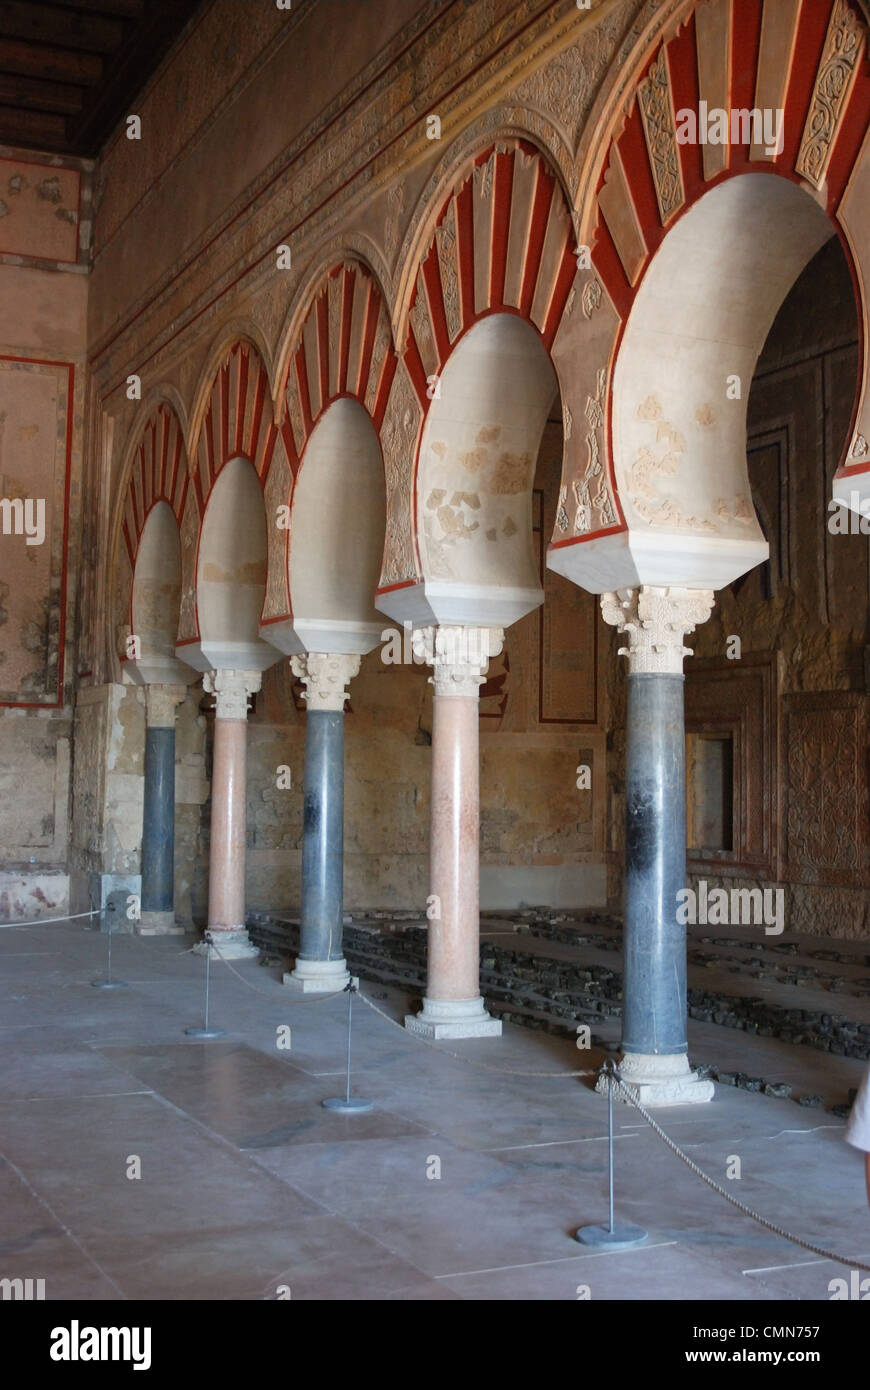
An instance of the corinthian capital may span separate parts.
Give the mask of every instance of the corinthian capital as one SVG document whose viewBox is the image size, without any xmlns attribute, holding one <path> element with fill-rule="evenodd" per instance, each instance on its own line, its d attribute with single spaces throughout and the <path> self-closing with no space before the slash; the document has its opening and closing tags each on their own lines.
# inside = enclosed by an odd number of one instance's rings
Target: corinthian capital
<svg viewBox="0 0 870 1390">
<path fill-rule="evenodd" d="M 342 711 L 349 694 L 345 688 L 359 671 L 361 658 L 358 654 L 339 654 L 311 652 L 290 656 L 291 668 L 295 676 L 304 681 L 306 688 L 304 695 L 309 710 Z"/>
<path fill-rule="evenodd" d="M 224 669 L 206 672 L 203 677 L 203 688 L 208 693 L 214 694 L 216 698 L 215 718 L 223 720 L 243 720 L 247 718 L 249 697 L 261 688 L 262 674 L 257 671 Z"/>
<path fill-rule="evenodd" d="M 433 676 L 429 678 L 436 695 L 477 697 L 480 685 L 484 682 L 490 658 L 501 652 L 504 636 L 502 629 L 461 626 L 439 626 L 418 629 L 413 633 L 412 642 L 415 657 L 433 666 Z"/>
<path fill-rule="evenodd" d="M 605 621 L 614 626 L 628 637 L 628 647 L 619 647 L 619 654 L 628 656 L 630 673 L 682 673 L 684 655 L 691 655 L 691 650 L 684 645 L 683 638 L 709 617 L 715 598 L 713 590 L 694 590 L 670 587 L 642 586 L 637 589 L 623 589 L 601 595 L 601 611 Z"/>
</svg>

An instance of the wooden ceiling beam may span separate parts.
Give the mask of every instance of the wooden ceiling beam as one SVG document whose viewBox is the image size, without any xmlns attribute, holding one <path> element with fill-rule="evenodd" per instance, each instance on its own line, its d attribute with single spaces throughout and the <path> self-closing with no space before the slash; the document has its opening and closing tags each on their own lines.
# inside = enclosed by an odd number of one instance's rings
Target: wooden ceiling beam
<svg viewBox="0 0 870 1390">
<path fill-rule="evenodd" d="M 57 48 L 11 40 L 0 42 L 0 69 L 9 74 L 20 74 L 24 76 L 88 86 L 96 86 L 102 79 L 104 66 L 103 60 L 96 56 L 76 53 Z"/>
<path fill-rule="evenodd" d="M 0 33 L 6 36 L 46 45 L 94 53 L 112 53 L 121 47 L 130 27 L 120 20 L 87 15 L 80 12 L 32 2 L 28 0 L 0 0 Z"/>
<path fill-rule="evenodd" d="M 68 147 L 65 118 L 41 112 L 26 111 L 0 104 L 0 144 L 33 147 L 63 153 Z"/>
<path fill-rule="evenodd" d="M 45 0 L 45 4 L 60 8 L 66 8 L 83 9 L 108 15 L 135 20 L 141 18 L 145 9 L 146 0 Z"/>
<path fill-rule="evenodd" d="M 0 104 L 65 115 L 77 115 L 83 110 L 84 90 L 78 86 L 43 81 L 27 77 L 7 74 L 0 71 Z"/>
</svg>

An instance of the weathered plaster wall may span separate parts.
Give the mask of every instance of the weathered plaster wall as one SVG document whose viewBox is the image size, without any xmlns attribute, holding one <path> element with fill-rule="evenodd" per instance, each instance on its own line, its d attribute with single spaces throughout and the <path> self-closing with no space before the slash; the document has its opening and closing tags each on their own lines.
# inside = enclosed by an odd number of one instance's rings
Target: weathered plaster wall
<svg viewBox="0 0 870 1390">
<path fill-rule="evenodd" d="M 0 498 L 44 508 L 44 538 L 31 545 L 4 522 L 0 545 L 0 921 L 56 915 L 68 905 L 69 810 L 76 630 L 76 588 L 79 563 L 87 299 L 86 250 L 90 229 L 88 167 L 77 163 L 0 149 Z"/>
</svg>

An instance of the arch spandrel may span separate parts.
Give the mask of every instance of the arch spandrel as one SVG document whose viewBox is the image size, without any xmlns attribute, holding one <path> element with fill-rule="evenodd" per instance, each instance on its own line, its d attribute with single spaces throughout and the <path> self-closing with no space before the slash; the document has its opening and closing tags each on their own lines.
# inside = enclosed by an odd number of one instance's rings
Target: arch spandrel
<svg viewBox="0 0 870 1390">
<path fill-rule="evenodd" d="M 202 535 L 209 503 L 226 465 L 240 459 L 248 462 L 259 485 L 262 506 L 280 433 L 275 421 L 269 372 L 253 340 L 242 337 L 209 357 L 214 368 L 210 386 L 194 414 L 194 436 L 188 489 L 180 525 L 182 548 L 182 586 L 177 655 L 200 671 L 212 668 L 213 660 L 203 646 L 198 600 Z M 266 526 L 267 562 L 264 593 L 281 593 L 284 571 L 284 536 L 276 527 Z M 267 667 L 276 657 L 264 642 L 246 638 L 247 663 L 253 670 Z M 241 646 L 236 654 L 238 664 L 244 664 Z"/>
<path fill-rule="evenodd" d="M 654 361 L 647 356 L 644 393 L 633 405 L 635 419 L 629 424 L 625 394 L 641 370 L 636 348 L 653 299 L 659 298 L 663 324 L 680 316 L 669 311 L 692 268 L 672 267 L 670 291 L 666 283 L 669 237 L 684 235 L 683 255 L 705 254 L 680 228 L 722 184 L 749 176 L 788 185 L 807 202 L 795 216 L 809 225 L 817 208 L 852 257 L 859 293 L 870 254 L 868 187 L 860 171 L 870 105 L 865 29 L 857 8 L 842 0 L 799 6 L 710 1 L 671 9 L 650 23 L 595 113 L 598 151 L 587 145 L 580 223 L 590 248 L 590 266 L 577 292 L 596 301 L 590 312 L 561 327 L 555 350 L 565 382 L 594 372 L 602 391 L 582 390 L 595 417 L 605 417 L 600 434 L 585 450 L 566 446 L 560 510 L 547 565 L 593 591 L 661 581 L 657 560 L 668 547 L 694 557 L 682 578 L 694 587 L 721 587 L 758 562 L 757 546 L 736 537 L 745 480 L 745 448 L 735 444 L 734 419 L 726 415 L 726 378 L 742 377 L 739 409 L 743 423 L 754 362 L 765 338 L 760 314 L 752 339 L 733 355 L 725 336 L 721 345 L 722 393 L 693 407 L 707 421 L 703 439 L 691 440 L 700 420 L 682 430 L 662 402 L 673 387 L 674 341 Z M 697 312 L 723 324 L 729 316 L 728 274 L 765 278 L 763 247 L 752 256 L 726 217 L 703 231 L 718 239 L 708 254 L 707 287 Z M 645 427 L 637 412 L 663 411 L 654 431 L 671 423 L 684 457 L 660 457 L 662 440 L 653 437 L 639 459 L 636 432 Z M 615 525 L 588 508 L 590 483 L 599 477 L 601 454 L 613 494 Z M 783 198 L 779 220 L 767 221 L 763 235 L 788 243 L 795 203 Z M 707 113 L 722 109 L 729 143 L 708 138 L 712 126 L 699 124 L 702 101 Z M 694 506 L 685 508 L 674 493 L 688 466 Z M 805 247 L 793 260 L 796 275 L 820 243 L 808 229 Z M 731 452 L 728 492 L 713 459 L 718 449 Z M 855 415 L 857 434 L 869 408 L 863 372 Z M 697 365 L 689 354 L 683 364 L 687 409 Z M 647 466 L 647 499 L 632 487 Z M 756 55 L 753 65 L 734 61 L 747 51 Z M 673 487 L 659 485 L 669 469 Z"/>
<path fill-rule="evenodd" d="M 414 267 L 403 270 L 400 282 L 408 286 L 408 306 L 398 314 L 407 329 L 383 432 L 388 491 L 387 533 L 377 606 L 395 618 L 432 621 L 433 584 L 448 582 L 435 576 L 420 545 L 419 451 L 427 419 L 440 390 L 440 381 L 455 351 L 475 326 L 492 314 L 517 316 L 528 324 L 549 354 L 576 274 L 572 220 L 561 181 L 535 146 L 516 137 L 488 145 L 468 162 L 464 178 L 455 178 L 453 188 L 430 225 L 429 237 Z M 498 582 L 473 586 L 495 597 Z"/>
<path fill-rule="evenodd" d="M 271 566 L 261 635 L 282 652 L 293 653 L 310 649 L 313 632 L 318 631 L 322 650 L 366 651 L 376 644 L 380 632 L 368 631 L 357 615 L 350 615 L 344 630 L 334 612 L 323 615 L 323 623 L 313 614 L 295 615 L 290 579 L 293 572 L 293 545 L 298 480 L 307 463 L 312 440 L 323 437 L 324 426 L 329 432 L 332 448 L 352 454 L 359 445 L 360 423 L 367 416 L 374 441 L 388 428 L 387 411 L 398 363 L 394 349 L 388 304 L 383 289 L 368 265 L 349 255 L 322 269 L 300 297 L 291 318 L 293 333 L 285 357 L 279 394 L 279 430 L 272 468 L 287 483 L 281 529 L 273 528 L 282 541 L 282 591 Z M 281 486 L 266 484 L 270 524 Z M 361 413 L 334 409 L 342 401 L 354 401 Z M 345 510 L 354 506 L 352 489 L 337 502 Z M 331 511 L 337 499 L 325 498 L 324 508 Z"/>
<path fill-rule="evenodd" d="M 189 473 L 183 429 L 174 405 L 159 395 L 140 428 L 129 461 L 119 517 L 119 541 L 116 582 L 117 623 L 125 639 L 119 654 L 122 673 L 135 682 L 156 678 L 147 657 L 144 662 L 135 656 L 136 645 L 127 648 L 126 637 L 137 637 L 133 603 L 138 560 L 145 531 L 155 507 L 162 504 L 169 510 L 179 530 L 186 510 L 189 488 Z M 164 662 L 162 680 L 189 680 L 190 672 L 178 662 Z"/>
</svg>

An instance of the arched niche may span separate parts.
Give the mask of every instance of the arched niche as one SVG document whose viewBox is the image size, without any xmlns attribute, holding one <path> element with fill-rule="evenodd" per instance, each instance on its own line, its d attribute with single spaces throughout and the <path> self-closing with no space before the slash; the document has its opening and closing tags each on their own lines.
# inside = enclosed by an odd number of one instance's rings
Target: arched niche
<svg viewBox="0 0 870 1390">
<path fill-rule="evenodd" d="M 463 337 L 443 368 L 425 423 L 420 448 L 416 490 L 417 531 L 428 619 L 443 623 L 489 623 L 505 627 L 539 605 L 543 598 L 532 541 L 532 485 L 541 438 L 558 386 L 552 363 L 537 331 L 519 315 L 501 312 L 480 319 Z"/>
<path fill-rule="evenodd" d="M 802 270 L 832 233 L 832 223 L 811 196 L 786 179 L 749 173 L 715 186 L 678 222 L 664 240 L 641 285 L 630 314 L 614 372 L 613 442 L 616 477 L 628 524 L 644 528 L 632 542 L 647 567 L 645 582 L 706 583 L 715 589 L 766 558 L 767 548 L 751 503 L 746 464 L 746 411 L 754 368 L 778 309 Z"/>
<path fill-rule="evenodd" d="M 746 173 L 727 179 L 706 191 L 668 231 L 638 286 L 618 347 L 612 377 L 611 441 L 614 478 L 627 528 L 577 544 L 550 546 L 548 566 L 595 593 L 642 584 L 720 589 L 768 558 L 768 548 L 752 504 L 746 457 L 747 404 L 755 366 L 777 312 L 799 275 L 836 228 L 816 200 L 794 181 L 769 173 Z"/>
<path fill-rule="evenodd" d="M 383 624 L 373 605 L 383 548 L 385 525 L 385 491 L 383 461 L 378 437 L 368 413 L 355 398 L 343 397 L 331 403 L 309 438 L 293 493 L 290 534 L 289 565 L 293 627 L 298 645 L 291 650 L 362 652 L 372 649 L 379 639 Z"/>
<path fill-rule="evenodd" d="M 199 642 L 182 646 L 178 653 L 198 669 L 264 669 L 276 659 L 274 650 L 259 639 L 258 630 L 265 592 L 267 565 L 266 515 L 261 488 L 254 467 L 246 458 L 234 457 L 222 468 L 209 497 L 202 525 L 197 559 L 196 584 Z"/>
<path fill-rule="evenodd" d="M 183 682 L 192 678 L 189 668 L 175 657 L 181 589 L 181 546 L 176 519 L 168 502 L 161 500 L 152 507 L 146 519 L 137 552 L 132 585 L 131 610 L 132 636 L 135 640 L 134 650 L 139 654 L 129 658 L 124 668 L 136 680 L 146 684 Z"/>
</svg>

